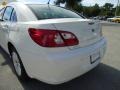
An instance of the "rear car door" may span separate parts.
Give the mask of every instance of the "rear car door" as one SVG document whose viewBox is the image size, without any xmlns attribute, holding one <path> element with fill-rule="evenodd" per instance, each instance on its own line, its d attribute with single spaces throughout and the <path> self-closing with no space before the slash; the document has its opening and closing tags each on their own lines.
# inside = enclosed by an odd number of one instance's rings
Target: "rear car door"
<svg viewBox="0 0 120 90">
<path fill-rule="evenodd" d="M 0 44 L 2 47 L 2 25 L 1 24 L 3 23 L 3 19 L 2 19 L 4 14 L 5 8 L 4 8 L 0 10 Z"/>
<path fill-rule="evenodd" d="M 11 22 L 10 21 L 13 10 L 13 8 L 8 6 L 9 7 L 6 7 L 4 14 L 2 18 L 3 21 L 1 23 L 1 33 L 0 31 L 1 35 L 0 37 L 1 39 L 1 45 L 6 51 L 7 49 L 7 45 L 9 32 L 9 27 Z"/>
</svg>

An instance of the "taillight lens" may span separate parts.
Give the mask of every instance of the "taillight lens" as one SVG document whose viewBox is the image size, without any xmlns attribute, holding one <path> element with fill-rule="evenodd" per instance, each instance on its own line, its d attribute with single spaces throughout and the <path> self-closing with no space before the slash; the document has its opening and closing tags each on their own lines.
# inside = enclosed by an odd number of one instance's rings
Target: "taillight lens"
<svg viewBox="0 0 120 90">
<path fill-rule="evenodd" d="M 27 31 L 29 31 L 29 34 L 33 41 L 37 43 L 39 45 L 45 47 L 57 47 L 72 46 L 80 44 L 79 43 L 78 39 L 77 38 L 73 33 L 65 31 L 51 30 L 41 29 L 37 29 L 31 28 Z"/>
</svg>

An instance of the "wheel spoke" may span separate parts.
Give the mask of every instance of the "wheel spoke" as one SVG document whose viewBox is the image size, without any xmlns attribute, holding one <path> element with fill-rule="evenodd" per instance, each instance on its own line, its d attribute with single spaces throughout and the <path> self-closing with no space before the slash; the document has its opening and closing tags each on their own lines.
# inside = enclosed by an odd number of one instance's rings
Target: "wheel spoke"
<svg viewBox="0 0 120 90">
<path fill-rule="evenodd" d="M 13 51 L 12 56 L 13 62 L 16 72 L 20 77 L 21 74 L 21 67 L 19 59 L 16 53 L 14 52 Z"/>
</svg>

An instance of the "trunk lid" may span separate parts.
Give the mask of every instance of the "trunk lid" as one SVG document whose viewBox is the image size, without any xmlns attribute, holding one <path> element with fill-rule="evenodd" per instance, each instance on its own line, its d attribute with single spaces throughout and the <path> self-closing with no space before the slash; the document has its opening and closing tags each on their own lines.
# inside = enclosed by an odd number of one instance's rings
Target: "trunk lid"
<svg viewBox="0 0 120 90">
<path fill-rule="evenodd" d="M 66 31 L 73 32 L 71 33 L 75 34 L 79 41 L 79 45 L 71 46 L 68 48 L 73 49 L 74 49 L 88 46 L 95 43 L 100 40 L 101 40 L 102 37 L 101 28 L 102 30 L 101 25 L 99 21 L 96 21 L 87 19 L 71 18 L 64 18 L 62 19 L 50 19 L 42 20 L 27 22 L 27 24 L 33 25 L 37 26 L 38 25 L 40 26 L 37 28 L 44 29 L 57 30 Z"/>
</svg>

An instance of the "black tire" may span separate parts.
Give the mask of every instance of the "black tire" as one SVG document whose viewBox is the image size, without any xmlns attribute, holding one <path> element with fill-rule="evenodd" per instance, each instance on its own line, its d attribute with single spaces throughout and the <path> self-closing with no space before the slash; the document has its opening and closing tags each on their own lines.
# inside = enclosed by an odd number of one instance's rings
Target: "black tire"
<svg viewBox="0 0 120 90">
<path fill-rule="evenodd" d="M 26 72 L 20 57 L 17 51 L 14 47 L 12 47 L 10 52 L 12 63 L 13 61 L 13 65 L 15 72 L 15 73 L 19 80 L 20 80 L 24 81 L 29 79 L 29 78 Z M 16 70 L 16 68 L 14 64 L 13 55 L 13 53 L 16 54 L 17 57 L 19 61 L 21 70 L 21 74 L 19 75 Z"/>
</svg>

